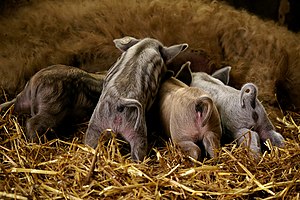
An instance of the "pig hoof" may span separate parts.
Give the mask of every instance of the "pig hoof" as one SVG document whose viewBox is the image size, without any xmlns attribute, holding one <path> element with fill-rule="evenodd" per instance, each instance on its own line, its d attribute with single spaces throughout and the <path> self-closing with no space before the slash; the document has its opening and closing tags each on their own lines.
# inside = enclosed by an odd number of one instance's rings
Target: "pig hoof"
<svg viewBox="0 0 300 200">
<path fill-rule="evenodd" d="M 26 137 L 28 141 L 28 142 L 32 143 L 36 143 L 40 140 L 38 140 L 38 136 L 36 132 L 37 131 L 30 131 L 32 132 L 28 132 L 26 133 Z"/>
<path fill-rule="evenodd" d="M 276 146 L 281 148 L 284 147 L 284 140 L 283 136 L 279 133 L 274 131 L 270 139 L 271 142 L 273 146 Z"/>
<path fill-rule="evenodd" d="M 132 152 L 131 156 L 133 161 L 136 162 L 144 161 L 143 160 L 145 156 L 146 158 L 146 152 L 142 151 L 144 152 Z"/>
<path fill-rule="evenodd" d="M 96 149 L 98 142 L 97 137 L 96 139 L 94 138 L 85 137 L 84 141 L 84 145 L 85 144 L 95 149 Z"/>
<path fill-rule="evenodd" d="M 133 140 L 130 144 L 131 148 L 131 158 L 134 162 L 143 161 L 144 157 L 146 157 L 147 153 L 147 141 L 144 140 L 144 138 L 140 138 L 141 140 L 133 142 Z"/>
<path fill-rule="evenodd" d="M 26 140 L 27 138 L 28 142 L 38 143 L 36 142 L 38 142 L 38 138 L 37 131 L 30 126 L 31 125 L 27 123 Z"/>
<path fill-rule="evenodd" d="M 181 141 L 183 142 L 179 142 L 178 145 L 181 148 L 183 152 L 196 160 L 200 159 L 201 154 L 201 150 L 200 149 L 194 142 L 190 141 Z"/>
<path fill-rule="evenodd" d="M 201 152 L 200 148 L 196 148 L 194 149 L 190 149 L 189 153 L 188 151 L 189 156 L 196 160 L 199 160 L 200 158 Z"/>
</svg>

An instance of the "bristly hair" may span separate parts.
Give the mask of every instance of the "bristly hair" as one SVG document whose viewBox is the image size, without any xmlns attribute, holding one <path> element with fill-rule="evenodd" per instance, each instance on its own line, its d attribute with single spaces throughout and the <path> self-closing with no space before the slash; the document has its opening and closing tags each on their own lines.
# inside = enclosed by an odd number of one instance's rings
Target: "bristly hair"
<svg viewBox="0 0 300 200">
<path fill-rule="evenodd" d="M 161 73 L 165 71 L 166 69 L 164 62 L 159 52 L 159 46 L 163 46 L 157 41 L 152 39 L 146 38 L 131 48 L 124 52 L 112 68 L 109 70 L 105 80 L 104 87 L 103 95 L 110 91 L 112 95 L 117 95 L 126 98 L 130 98 L 139 99 L 140 102 L 145 105 L 149 100 L 151 104 L 157 92 L 161 78 Z"/>
</svg>

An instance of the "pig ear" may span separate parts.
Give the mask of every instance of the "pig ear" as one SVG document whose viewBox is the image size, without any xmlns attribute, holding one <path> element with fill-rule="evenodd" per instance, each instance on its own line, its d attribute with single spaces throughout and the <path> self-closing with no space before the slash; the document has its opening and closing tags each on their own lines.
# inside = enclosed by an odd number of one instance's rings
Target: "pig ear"
<svg viewBox="0 0 300 200">
<path fill-rule="evenodd" d="M 175 78 L 176 78 L 184 83 L 189 86 L 191 84 L 192 80 L 192 73 L 190 67 L 191 62 L 189 61 L 187 62 L 181 66 L 180 70 L 178 72 L 175 76 Z"/>
<path fill-rule="evenodd" d="M 256 106 L 257 93 L 257 89 L 255 85 L 251 83 L 246 83 L 241 89 L 240 96 L 241 94 L 240 99 L 241 107 L 244 108 L 246 107 L 246 104 L 250 104 L 250 105 L 254 110 Z"/>
<path fill-rule="evenodd" d="M 226 85 L 228 85 L 230 76 L 231 67 L 229 66 L 222 68 L 213 73 L 212 76 L 213 77 L 220 80 L 221 81 Z"/>
<path fill-rule="evenodd" d="M 163 78 L 163 82 L 164 81 L 172 77 L 173 75 L 174 77 L 174 72 L 170 70 L 167 70 Z"/>
<path fill-rule="evenodd" d="M 166 47 L 162 47 L 161 51 L 160 49 L 161 54 L 164 59 L 166 63 L 167 64 L 173 60 L 171 59 L 173 59 L 181 52 L 187 49 L 188 48 L 188 44 L 184 43 L 185 44 L 172 45 L 174 46 Z"/>
<path fill-rule="evenodd" d="M 113 41 L 116 47 L 123 52 L 125 51 L 140 41 L 140 40 L 133 37 L 127 36 L 125 37 L 117 39 L 114 39 Z"/>
</svg>

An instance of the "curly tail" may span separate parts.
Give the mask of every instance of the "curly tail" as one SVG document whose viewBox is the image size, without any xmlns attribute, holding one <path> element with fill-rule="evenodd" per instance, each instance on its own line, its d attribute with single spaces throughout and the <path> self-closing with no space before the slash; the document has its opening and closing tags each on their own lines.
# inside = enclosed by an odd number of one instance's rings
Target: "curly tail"
<svg viewBox="0 0 300 200">
<path fill-rule="evenodd" d="M 207 123 L 208 121 L 211 117 L 213 109 L 213 102 L 211 98 L 207 96 L 201 96 L 200 98 L 196 100 L 195 109 L 195 111 L 198 113 L 199 119 L 200 117 L 202 122 L 201 126 L 204 127 Z"/>
<path fill-rule="evenodd" d="M 257 87 L 252 83 L 247 83 L 241 88 L 240 97 L 240 103 L 242 108 L 245 108 L 247 102 L 249 102 L 252 108 L 255 109 L 256 105 L 257 91 Z"/>
</svg>

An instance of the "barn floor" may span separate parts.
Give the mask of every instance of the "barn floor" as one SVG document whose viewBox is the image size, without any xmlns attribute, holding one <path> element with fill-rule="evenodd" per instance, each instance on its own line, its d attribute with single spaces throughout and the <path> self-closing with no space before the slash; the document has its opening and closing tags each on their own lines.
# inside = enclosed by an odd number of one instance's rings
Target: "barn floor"
<svg viewBox="0 0 300 200">
<path fill-rule="evenodd" d="M 27 143 L 24 136 L 24 126 L 25 118 L 12 115 L 10 110 L 0 113 L 0 199 L 125 199 L 255 199 L 300 199 L 300 115 L 293 113 L 286 115 L 284 119 L 279 119 L 275 123 L 277 129 L 286 139 L 286 147 L 281 149 L 267 144 L 267 151 L 259 158 L 253 158 L 247 149 L 231 144 L 222 147 L 217 157 L 213 159 L 205 159 L 200 162 L 185 156 L 169 142 L 164 142 L 160 145 L 154 145 L 147 158 L 142 163 L 133 163 L 130 159 L 128 146 L 123 141 L 113 138 L 105 145 L 101 145 L 93 173 L 87 182 L 87 177 L 96 151 L 81 143 L 83 133 L 86 128 L 86 124 L 80 125 L 78 133 L 71 139 L 54 139 L 41 144 Z"/>
</svg>

